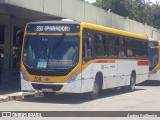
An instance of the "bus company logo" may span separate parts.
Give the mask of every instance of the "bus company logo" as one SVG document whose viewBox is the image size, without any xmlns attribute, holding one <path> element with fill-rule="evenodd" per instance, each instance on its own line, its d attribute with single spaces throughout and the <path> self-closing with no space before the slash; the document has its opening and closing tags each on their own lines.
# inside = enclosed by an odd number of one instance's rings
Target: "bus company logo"
<svg viewBox="0 0 160 120">
<path fill-rule="evenodd" d="M 11 112 L 2 112 L 2 117 L 12 117 L 11 114 L 12 116 Z"/>
</svg>

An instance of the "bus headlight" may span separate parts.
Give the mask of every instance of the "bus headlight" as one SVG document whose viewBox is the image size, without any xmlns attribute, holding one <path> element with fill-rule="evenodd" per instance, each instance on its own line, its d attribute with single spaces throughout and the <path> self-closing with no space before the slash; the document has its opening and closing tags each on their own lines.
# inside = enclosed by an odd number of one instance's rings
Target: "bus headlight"
<svg viewBox="0 0 160 120">
<path fill-rule="evenodd" d="M 77 76 L 78 76 L 78 72 L 74 72 L 76 73 L 73 73 L 71 77 L 67 80 L 67 84 L 68 83 L 74 82 Z"/>
<path fill-rule="evenodd" d="M 25 72 L 21 71 L 21 78 L 26 81 L 30 81 L 29 80 L 26 75 Z"/>
</svg>

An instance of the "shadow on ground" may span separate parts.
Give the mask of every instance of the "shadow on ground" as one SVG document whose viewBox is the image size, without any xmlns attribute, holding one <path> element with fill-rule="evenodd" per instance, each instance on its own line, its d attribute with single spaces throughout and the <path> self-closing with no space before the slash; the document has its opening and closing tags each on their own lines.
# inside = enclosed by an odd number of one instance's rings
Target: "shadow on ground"
<svg viewBox="0 0 160 120">
<path fill-rule="evenodd" d="M 7 87 L 1 88 L 0 86 L 0 95 L 4 95 L 18 92 L 21 92 L 21 89 L 17 87 L 18 88 L 12 87 Z"/>
<path fill-rule="evenodd" d="M 89 97 L 89 94 L 62 94 L 58 95 L 53 96 L 55 97 L 47 98 L 43 97 L 29 98 L 24 99 L 20 102 L 28 102 L 43 103 L 58 104 L 79 104 L 87 102 L 92 101 Z M 118 95 L 127 94 L 129 93 L 127 89 L 110 89 L 102 91 L 98 99 L 104 98 L 109 97 L 107 98 Z M 145 89 L 137 89 L 134 91 L 138 91 L 143 90 Z"/>
<path fill-rule="evenodd" d="M 160 86 L 160 81 L 156 80 L 148 80 L 146 81 L 145 81 L 137 85 L 138 86 L 150 86 L 155 87 Z"/>
</svg>

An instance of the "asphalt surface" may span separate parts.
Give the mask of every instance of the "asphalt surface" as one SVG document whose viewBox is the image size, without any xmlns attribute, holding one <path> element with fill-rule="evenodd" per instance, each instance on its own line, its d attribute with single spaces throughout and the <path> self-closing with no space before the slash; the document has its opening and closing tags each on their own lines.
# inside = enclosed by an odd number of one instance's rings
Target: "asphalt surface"
<svg viewBox="0 0 160 120">
<path fill-rule="evenodd" d="M 143 83 L 136 86 L 136 90 L 133 92 L 129 92 L 125 89 L 114 89 L 106 90 L 101 93 L 99 98 L 95 100 L 90 100 L 87 96 L 87 94 L 64 94 L 56 95 L 55 97 L 51 98 L 38 97 L 34 98 L 27 98 L 22 100 L 16 101 L 12 101 L 8 102 L 0 103 L 0 110 L 7 111 L 160 111 L 160 81 L 148 81 Z M 124 117 L 118 118 L 103 118 L 105 117 L 97 118 L 93 118 L 89 117 L 87 118 L 80 117 L 76 119 L 84 119 L 88 120 L 93 119 L 108 119 L 112 120 L 114 119 L 123 120 L 127 119 L 132 120 L 151 120 L 155 119 L 156 120 L 160 120 L 160 118 L 152 118 L 148 117 L 144 118 L 145 117 L 138 117 L 122 118 Z M 56 118 L 56 120 L 59 119 L 65 120 L 68 119 L 75 119 L 74 117 L 69 118 L 68 116 L 67 118 L 62 116 L 62 118 Z M 39 120 L 44 118 L 30 118 L 31 120 L 33 119 L 37 119 Z M 22 118 L 15 118 L 18 119 L 22 119 Z M 49 119 L 53 119 L 51 118 L 46 118 Z M 8 119 L 10 118 L 6 118 L 4 119 Z M 24 118 L 23 119 L 27 119 L 28 118 Z"/>
</svg>

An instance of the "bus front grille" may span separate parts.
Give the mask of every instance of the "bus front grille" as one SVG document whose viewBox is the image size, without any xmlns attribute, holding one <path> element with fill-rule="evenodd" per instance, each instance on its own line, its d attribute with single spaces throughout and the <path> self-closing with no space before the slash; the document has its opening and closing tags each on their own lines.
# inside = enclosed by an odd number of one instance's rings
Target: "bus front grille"
<svg viewBox="0 0 160 120">
<path fill-rule="evenodd" d="M 58 85 L 44 84 L 38 84 L 32 83 L 33 88 L 37 90 L 42 90 L 44 88 L 50 88 L 54 91 L 60 91 L 62 89 L 63 85 Z"/>
</svg>

